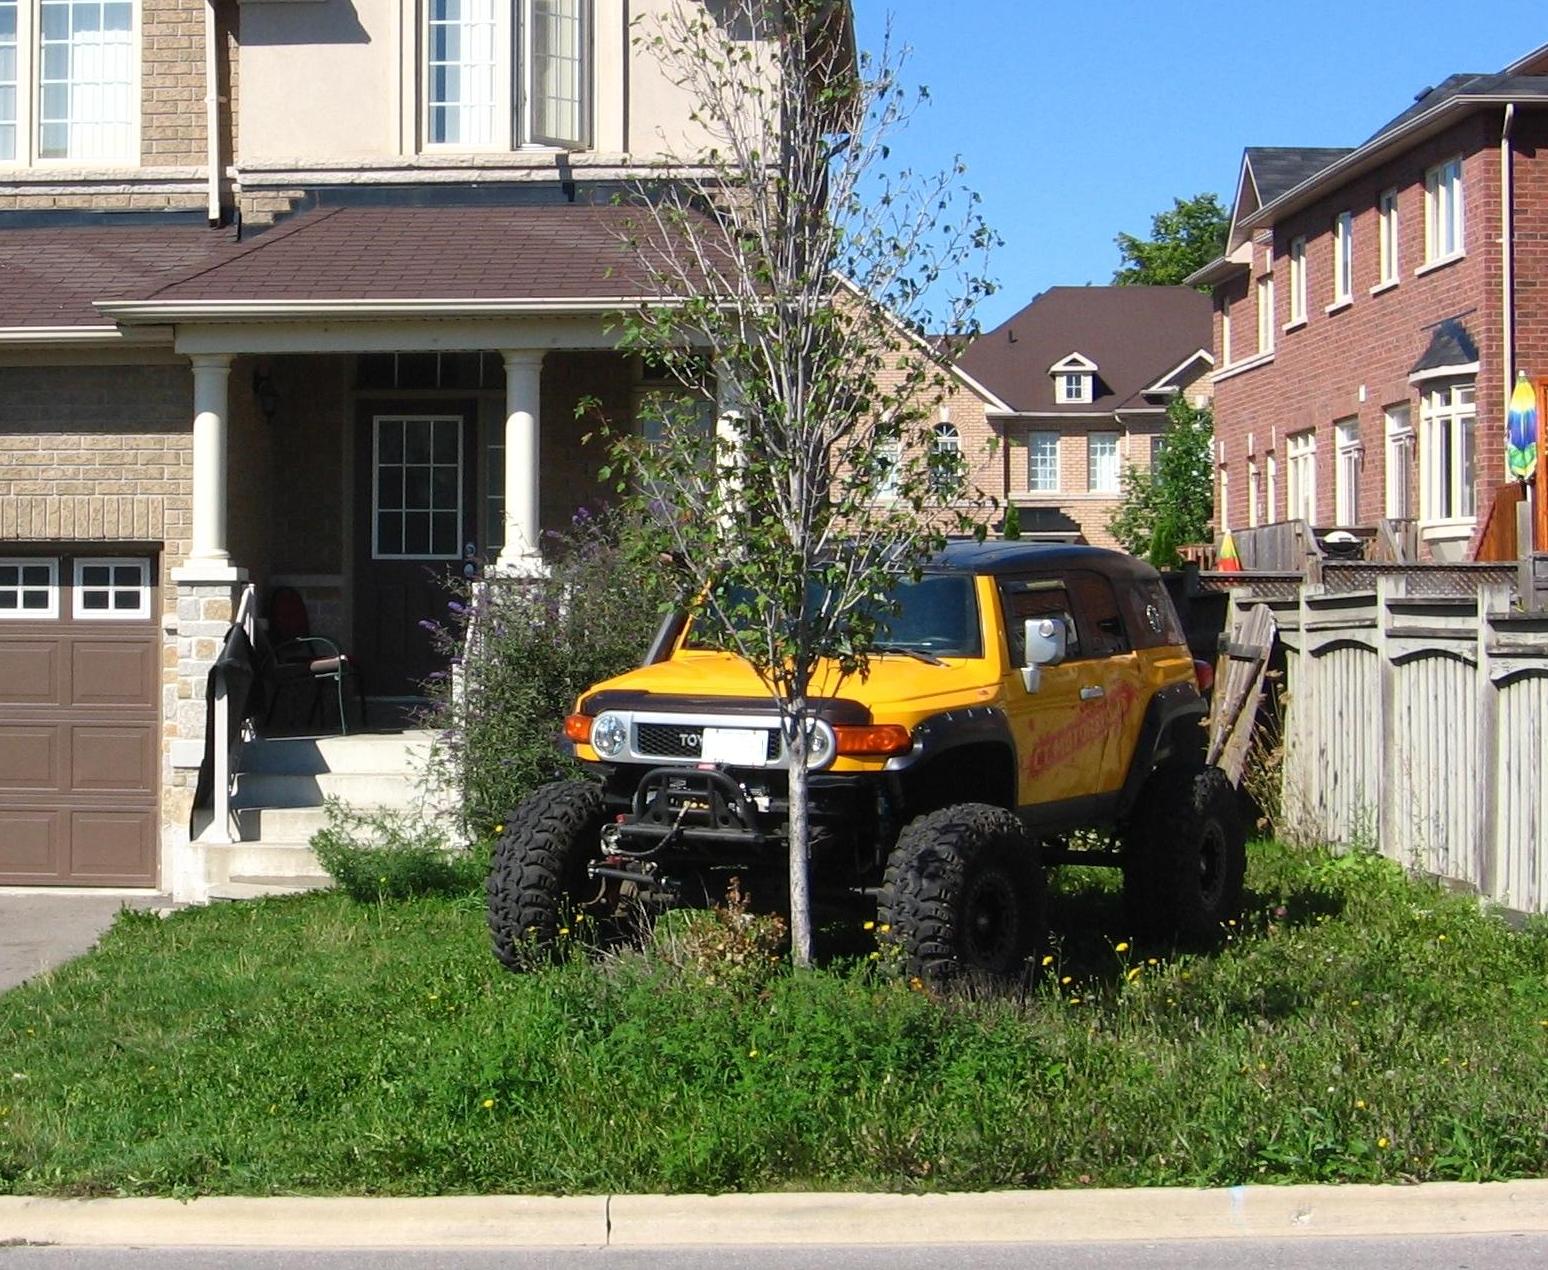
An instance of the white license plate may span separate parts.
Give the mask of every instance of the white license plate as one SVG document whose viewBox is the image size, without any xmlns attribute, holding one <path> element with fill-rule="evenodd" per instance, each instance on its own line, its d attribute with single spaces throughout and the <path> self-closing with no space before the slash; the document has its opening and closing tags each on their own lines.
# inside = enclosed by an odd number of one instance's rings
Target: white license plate
<svg viewBox="0 0 1548 1270">
<path fill-rule="evenodd" d="M 761 765 L 766 761 L 767 747 L 767 733 L 761 730 L 707 727 L 703 731 L 700 752 L 701 761 L 712 763 L 723 763 L 733 765 Z"/>
</svg>

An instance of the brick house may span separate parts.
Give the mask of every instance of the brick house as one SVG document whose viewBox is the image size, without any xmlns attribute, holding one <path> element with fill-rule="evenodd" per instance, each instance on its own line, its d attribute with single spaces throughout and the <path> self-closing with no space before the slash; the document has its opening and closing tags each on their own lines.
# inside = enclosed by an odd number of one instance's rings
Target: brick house
<svg viewBox="0 0 1548 1270">
<path fill-rule="evenodd" d="M 995 430 L 1002 496 L 1018 508 L 1023 534 L 1116 545 L 1106 525 L 1119 504 L 1120 476 L 1125 465 L 1146 469 L 1165 430 L 1167 404 L 1179 392 L 1201 405 L 1209 399 L 1210 301 L 1191 287 L 1052 287 L 1002 324 L 973 341 L 959 359 L 959 368 L 1005 405 L 987 410 L 987 423 Z"/>
<path fill-rule="evenodd" d="M 1548 377 L 1548 316 L 1538 306 L 1548 255 L 1543 223 L 1548 205 L 1548 51 L 1545 46 L 1496 74 L 1457 74 L 1425 92 L 1368 140 L 1340 149 L 1248 149 L 1243 157 L 1226 254 L 1189 279 L 1213 288 L 1218 526 L 1242 529 L 1287 520 L 1373 532 L 1385 521 L 1392 540 L 1432 560 L 1464 559 L 1505 478 L 1503 452 L 1506 406 L 1518 373 Z"/>
<path fill-rule="evenodd" d="M 188 900 L 209 894 L 228 825 L 191 833 L 194 777 L 205 750 L 206 675 L 243 595 L 290 587 L 305 599 L 313 628 L 357 655 L 373 697 L 406 696 L 434 662 L 419 620 L 444 603 L 430 575 L 477 562 L 532 568 L 540 536 L 604 493 L 575 405 L 592 398 L 611 419 L 639 427 L 668 385 L 617 349 L 608 316 L 645 293 L 624 246 L 616 194 L 702 142 L 686 92 L 632 44 L 630 24 L 688 0 L 496 0 L 476 8 L 439 0 L 354 0 L 349 4 L 238 0 L 0 0 L 0 884 L 158 886 Z"/>
</svg>

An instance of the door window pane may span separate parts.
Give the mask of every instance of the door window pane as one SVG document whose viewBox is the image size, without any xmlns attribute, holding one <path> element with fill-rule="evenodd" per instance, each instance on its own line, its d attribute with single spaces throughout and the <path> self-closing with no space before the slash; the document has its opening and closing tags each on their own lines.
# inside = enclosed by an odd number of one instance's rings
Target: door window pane
<svg viewBox="0 0 1548 1270">
<path fill-rule="evenodd" d="M 460 528 L 462 521 L 462 420 L 458 417 L 379 417 L 376 421 L 375 517 L 377 558 L 454 558 L 460 554 Z"/>
</svg>

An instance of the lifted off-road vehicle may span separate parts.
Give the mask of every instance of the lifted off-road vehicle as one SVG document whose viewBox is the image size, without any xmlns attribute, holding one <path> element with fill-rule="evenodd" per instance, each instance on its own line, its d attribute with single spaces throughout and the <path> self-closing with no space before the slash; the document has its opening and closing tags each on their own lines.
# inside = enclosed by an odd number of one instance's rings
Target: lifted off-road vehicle
<svg viewBox="0 0 1548 1270">
<path fill-rule="evenodd" d="M 1133 557 L 1095 547 L 1015 543 L 953 544 L 895 592 L 896 614 L 882 621 L 866 675 L 831 681 L 810 736 L 813 898 L 876 897 L 877 922 L 909 973 L 938 981 L 963 969 L 1014 975 L 1038 954 L 1044 932 L 1044 865 L 1075 860 L 1122 866 L 1127 910 L 1136 928 L 1206 940 L 1238 909 L 1244 869 L 1244 835 L 1233 788 L 1220 770 L 1202 765 L 1204 700 L 1178 618 L 1158 573 Z M 753 669 L 678 619 L 665 626 L 644 666 L 584 692 L 564 729 L 594 779 L 548 784 L 510 815 L 495 852 L 487 894 L 495 954 L 512 967 L 549 943 L 574 909 L 607 916 L 626 900 L 665 904 L 715 902 L 736 875 L 745 894 L 782 899 L 787 878 L 787 762 L 778 715 Z"/>
</svg>

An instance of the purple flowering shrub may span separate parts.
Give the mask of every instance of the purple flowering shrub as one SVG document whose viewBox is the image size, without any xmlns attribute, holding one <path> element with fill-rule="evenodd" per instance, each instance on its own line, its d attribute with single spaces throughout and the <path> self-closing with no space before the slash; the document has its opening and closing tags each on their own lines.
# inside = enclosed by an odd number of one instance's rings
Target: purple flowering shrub
<svg viewBox="0 0 1548 1270">
<path fill-rule="evenodd" d="M 579 693 L 595 682 L 638 665 L 658 626 L 673 583 L 635 526 L 615 510 L 592 514 L 581 508 L 566 531 L 546 535 L 543 550 L 548 576 L 531 579 L 492 576 L 456 599 L 441 635 L 453 656 L 453 672 L 432 686 L 436 700 L 429 723 L 443 734 L 436 756 L 441 778 L 459 792 L 463 827 L 472 838 L 486 838 L 537 785 L 579 772 L 562 741 L 563 722 Z"/>
</svg>

